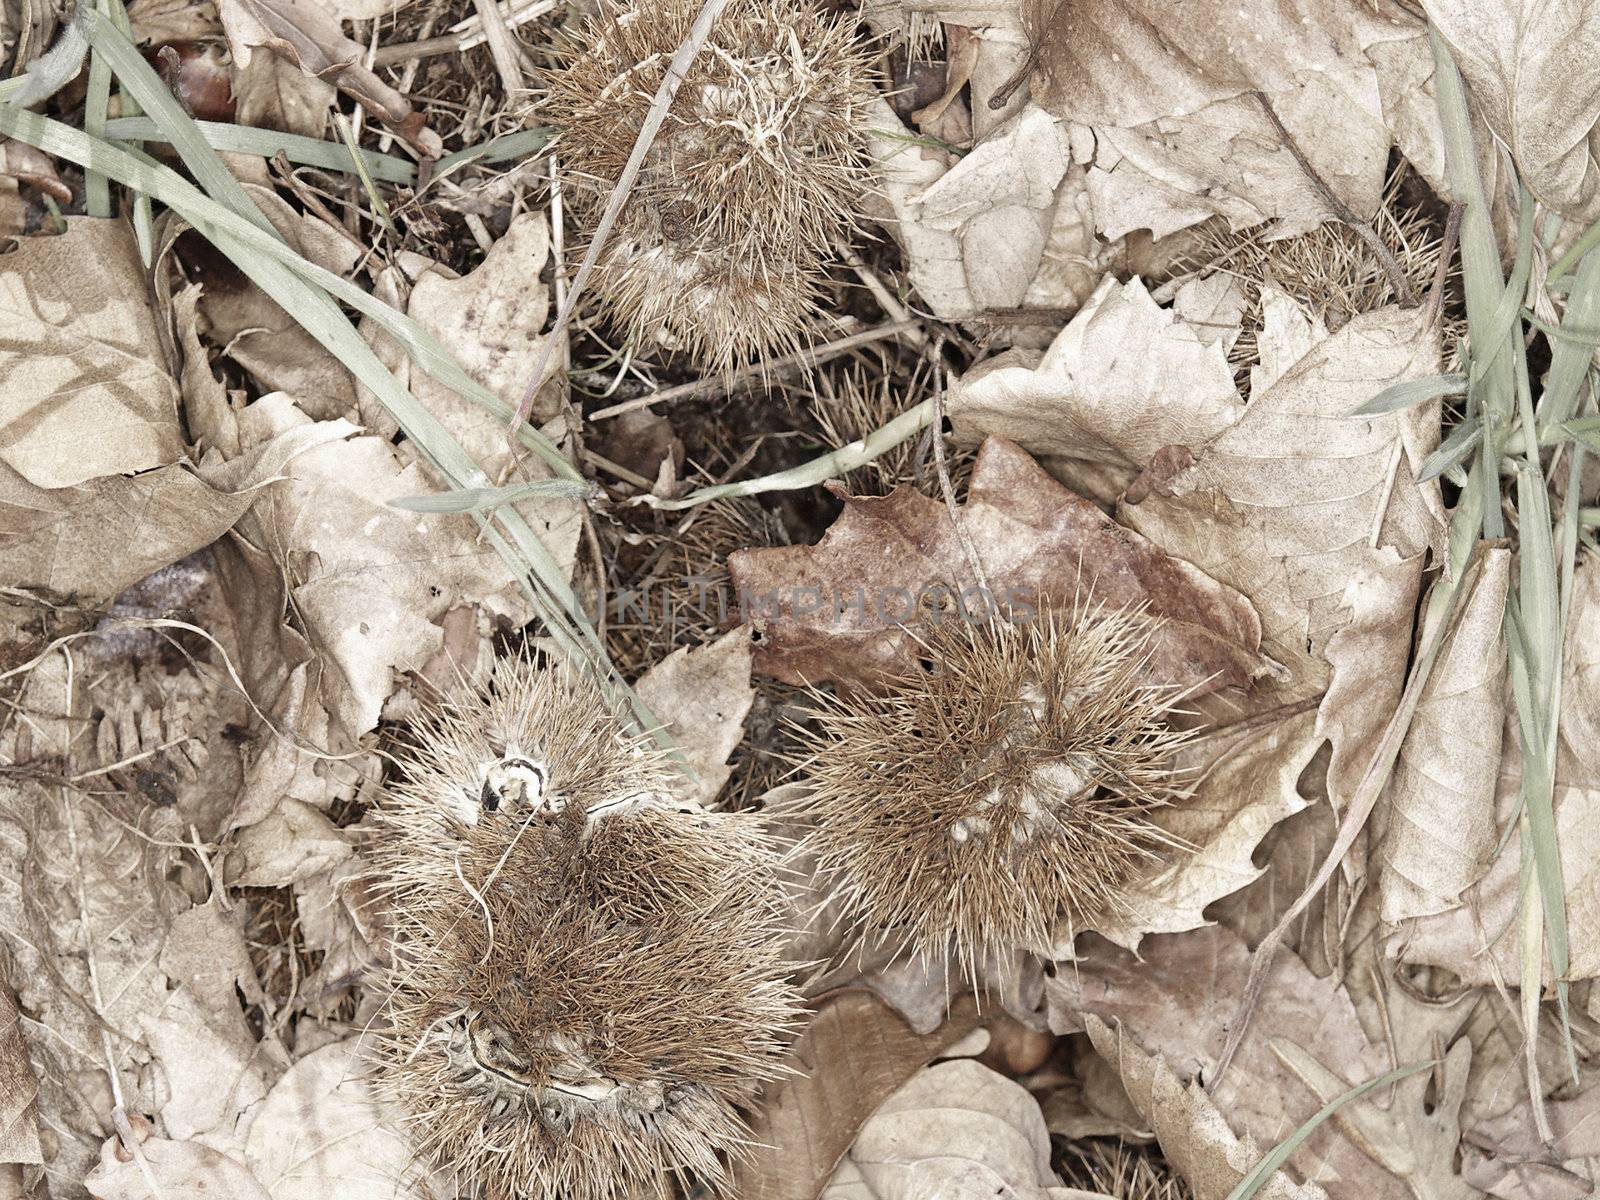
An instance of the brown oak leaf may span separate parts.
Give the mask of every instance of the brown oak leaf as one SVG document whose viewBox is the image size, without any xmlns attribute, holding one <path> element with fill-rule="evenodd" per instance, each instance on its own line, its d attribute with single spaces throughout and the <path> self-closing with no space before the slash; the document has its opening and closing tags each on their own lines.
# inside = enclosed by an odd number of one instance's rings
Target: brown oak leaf
<svg viewBox="0 0 1600 1200">
<path fill-rule="evenodd" d="M 1260 655 L 1261 621 L 1246 598 L 1109 518 L 1101 509 L 1057 483 L 1013 442 L 991 436 L 980 450 L 958 527 L 945 504 L 904 486 L 885 498 L 842 494 L 844 512 L 817 545 L 740 550 L 729 556 L 729 569 L 739 597 L 741 617 L 757 626 L 755 669 L 803 685 L 827 680 L 866 683 L 911 661 L 916 643 L 906 627 L 957 612 L 970 616 L 1008 609 L 1021 616 L 1040 605 L 1104 604 L 1120 610 L 1140 606 L 1157 622 L 1153 635 L 1152 671 L 1164 681 L 1205 693 L 1228 685 L 1245 686 L 1275 667 Z M 984 586 L 974 583 L 961 535 L 965 534 L 983 571 Z"/>
</svg>

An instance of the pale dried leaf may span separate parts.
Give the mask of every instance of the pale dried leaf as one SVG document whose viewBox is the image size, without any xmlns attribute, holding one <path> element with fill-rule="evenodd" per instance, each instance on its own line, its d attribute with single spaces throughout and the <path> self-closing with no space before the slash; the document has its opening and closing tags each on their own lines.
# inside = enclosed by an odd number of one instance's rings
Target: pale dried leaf
<svg viewBox="0 0 1600 1200">
<path fill-rule="evenodd" d="M 1587 558 L 1577 567 L 1563 659 L 1562 708 L 1554 797 L 1556 836 L 1565 888 L 1570 959 L 1566 978 L 1576 981 L 1600 976 L 1600 825 L 1592 816 L 1600 799 L 1600 759 L 1592 733 L 1600 705 L 1595 686 L 1600 643 L 1594 633 L 1600 622 L 1600 570 Z M 1469 985 L 1482 986 L 1518 979 L 1520 972 L 1520 931 L 1517 919 L 1522 885 L 1522 836 L 1520 823 L 1482 877 L 1462 894 L 1459 906 L 1400 924 L 1390 950 L 1405 961 L 1447 967 Z M 1521 807 L 1521 767 L 1516 728 L 1508 726 L 1503 740 L 1494 805 L 1494 845 Z"/>
<path fill-rule="evenodd" d="M 918 1200 L 933 1195 L 954 1200 L 976 1200 L 1002 1195 L 1020 1200 L 1041 1200 L 1066 1194 L 1050 1165 L 1050 1137 L 1037 1101 L 1022 1086 L 971 1059 L 958 1059 L 923 1069 L 885 1100 L 863 1125 L 842 1168 L 822 1194 L 822 1200 Z"/>
<path fill-rule="evenodd" d="M 36 1103 L 38 1085 L 22 1033 L 20 1016 L 12 990 L 0 978 L 0 1163 L 42 1163 Z"/>
<path fill-rule="evenodd" d="M 320 1048 L 293 1065 L 253 1113 L 245 1137 L 247 1163 L 274 1200 L 324 1200 L 332 1195 L 344 1200 L 430 1200 L 433 1194 L 426 1185 L 415 1148 L 372 1096 L 367 1082 L 370 1069 L 353 1038 Z"/>
<path fill-rule="evenodd" d="M 1341 1129 L 1397 1178 L 1405 1181 L 1416 1200 L 1473 1200 L 1481 1193 L 1456 1173 L 1455 1163 L 1461 1137 L 1459 1114 L 1471 1060 L 1471 1043 L 1463 1038 L 1451 1048 L 1442 1065 L 1442 1084 L 1430 1103 L 1426 1094 L 1432 1081 L 1427 1074 L 1416 1074 L 1396 1084 L 1387 1112 L 1366 1099 L 1342 1106 L 1332 1116 Z M 1348 1079 L 1330 1070 L 1312 1054 L 1292 1043 L 1273 1042 L 1273 1051 L 1325 1104 L 1364 1079 Z"/>
<path fill-rule="evenodd" d="M 1044 107 L 1093 128 L 1098 144 L 1089 182 L 1102 235 L 1112 237 L 1146 227 L 1158 238 L 1212 216 L 1225 216 L 1235 228 L 1274 218 L 1296 232 L 1315 226 L 1330 208 L 1287 149 L 1252 93 L 1264 93 L 1324 181 L 1357 213 L 1370 216 L 1379 205 L 1391 135 L 1369 47 L 1401 45 L 1420 62 L 1429 54 L 1419 23 L 1388 13 L 1381 17 L 1350 1 L 1307 8 L 1290 0 L 1266 0 L 1243 15 L 1230 0 L 1204 0 L 1175 7 L 1157 0 L 1031 0 L 1023 9 L 1039 50 L 1032 81 L 1033 95 Z"/>
<path fill-rule="evenodd" d="M 928 1063 L 977 1027 L 977 1011 L 970 1001 L 958 1003 L 943 1026 L 931 1035 L 917 1035 L 903 1020 L 868 992 L 848 991 L 828 997 L 786 1058 L 798 1073 L 768 1086 L 751 1119 L 750 1158 L 735 1164 L 735 1193 L 743 1200 L 816 1200 L 861 1128 L 880 1103 Z"/>
<path fill-rule="evenodd" d="M 349 738 L 373 728 L 402 671 L 421 671 L 442 645 L 441 618 L 464 601 L 526 620 L 522 593 L 493 547 L 475 540 L 473 523 L 465 516 L 416 514 L 389 507 L 386 502 L 435 490 L 427 473 L 418 464 L 403 465 L 401 454 L 386 439 L 367 436 L 338 440 L 354 430 L 346 422 L 312 423 L 287 395 L 276 394 L 257 401 L 237 416 L 244 455 L 277 456 L 284 477 L 264 490 L 235 532 L 245 541 L 268 552 L 288 582 L 288 595 L 319 666 L 307 682 Z M 244 598 L 237 589 L 229 589 L 236 603 Z M 562 515 L 570 525 L 572 505 Z M 277 452 L 281 444 L 297 453 Z"/>
<path fill-rule="evenodd" d="M 1053 455 L 1142 467 L 1165 445 L 1198 446 L 1237 421 L 1243 410 L 1222 345 L 1175 311 L 1158 306 L 1137 277 L 1124 285 L 1108 275 L 1074 319 L 1058 334 L 1036 368 L 980 365 L 951 387 L 948 410 L 957 441 L 975 445 L 991 434 L 1008 438 L 1035 455 Z"/>
<path fill-rule="evenodd" d="M 1171 806 L 1150 813 L 1152 821 L 1194 850 L 1171 852 L 1171 864 L 1127 886 L 1120 909 L 1101 916 L 1085 927 L 1132 951 L 1148 933 L 1177 933 L 1205 926 L 1207 906 L 1250 885 L 1265 871 L 1252 858 L 1261 841 L 1279 823 L 1307 806 L 1296 783 L 1321 743 L 1311 712 L 1244 732 L 1242 738 L 1230 739 L 1222 753 L 1202 742 L 1180 757 L 1179 766 L 1199 772 L 1193 795 Z M 1073 936 L 1082 929 L 1065 931 L 1055 950 L 1058 958 L 1072 958 Z"/>
<path fill-rule="evenodd" d="M 1224 1200 L 1244 1176 L 1255 1167 L 1265 1151 L 1248 1136 L 1241 1140 L 1196 1079 L 1184 1084 L 1158 1054 L 1149 1054 L 1094 1014 L 1086 1015 L 1084 1025 L 1097 1051 L 1116 1069 L 1131 1100 L 1157 1137 L 1164 1157 L 1188 1184 L 1196 1200 Z M 1297 1183 L 1281 1168 L 1255 1194 L 1263 1200 L 1327 1200 L 1328 1193 L 1315 1184 Z"/>
<path fill-rule="evenodd" d="M 1389 924 L 1454 907 L 1462 892 L 1487 871 L 1497 840 L 1495 800 L 1500 770 L 1502 732 L 1506 719 L 1506 657 L 1502 630 L 1512 554 L 1504 549 L 1488 549 L 1471 593 L 1458 601 L 1463 613 L 1432 671 L 1402 745 L 1388 791 L 1374 814 L 1381 916 Z"/>
<path fill-rule="evenodd" d="M 233 1157 L 197 1142 L 152 1137 L 142 1141 L 137 1157 L 125 1149 L 117 1137 L 106 1139 L 98 1167 L 83 1180 L 88 1193 L 99 1200 L 151 1200 L 153 1183 L 161 1200 L 276 1200 L 249 1169 Z"/>
<path fill-rule="evenodd" d="M 119 221 L 71 218 L 63 235 L 20 238 L 11 252 L 0 256 L 0 321 L 8 333 L 0 361 L 0 461 L 36 487 L 51 489 L 75 485 L 101 476 L 134 472 L 178 462 L 184 455 L 177 413 L 178 387 L 163 357 L 131 228 Z"/>
<path fill-rule="evenodd" d="M 1131 1039 L 1185 1080 L 1208 1079 L 1214 1072 L 1249 969 L 1250 953 L 1236 935 L 1218 925 L 1184 934 L 1146 939 L 1137 958 L 1119 949 L 1091 945 L 1074 964 L 1064 964 L 1046 988 L 1052 1026 L 1059 1032 L 1083 1027 L 1091 1016 L 1119 1023 L 1126 1042 Z M 1269 1048 L 1270 1041 L 1290 1041 L 1339 1066 L 1356 1083 L 1388 1070 L 1387 1055 L 1369 1042 L 1353 1006 L 1336 980 L 1314 977 L 1295 955 L 1279 950 L 1245 1042 L 1222 1080 L 1210 1089 L 1210 1098 L 1229 1126 L 1265 1147 L 1277 1144 L 1317 1110 L 1321 1102 L 1278 1061 Z M 1388 1174 L 1330 1126 L 1318 1129 L 1290 1159 L 1290 1166 L 1303 1178 L 1326 1185 L 1341 1195 L 1369 1187 L 1375 1195 L 1391 1182 Z"/>
<path fill-rule="evenodd" d="M 426 157 L 437 158 L 443 151 L 439 135 L 427 127 L 404 95 L 394 89 L 363 64 L 366 49 L 343 34 L 337 15 L 311 0 L 219 0 L 219 14 L 236 61 L 247 68 L 257 48 L 266 48 L 318 79 L 332 81 Z"/>
<path fill-rule="evenodd" d="M 742 625 L 704 646 L 679 648 L 648 671 L 635 685 L 637 695 L 660 721 L 685 758 L 694 776 L 683 783 L 685 795 L 703 804 L 712 803 L 731 773 L 726 760 L 744 737 L 744 722 L 756 696 L 750 681 L 752 649 L 749 627 Z"/>
<path fill-rule="evenodd" d="M 1264 394 L 1254 397 L 1242 418 L 1201 451 L 1187 469 L 1161 476 L 1118 509 L 1123 519 L 1161 546 L 1250 597 L 1262 614 L 1264 651 L 1289 668 L 1290 677 L 1273 699 L 1299 701 L 1327 692 L 1318 726 L 1333 739 L 1330 791 L 1339 804 L 1349 795 L 1399 692 L 1423 557 L 1442 548 L 1444 516 L 1437 485 L 1413 483 L 1415 472 L 1437 442 L 1439 417 L 1436 404 L 1378 418 L 1347 415 L 1395 381 L 1438 372 L 1437 334 L 1419 311 L 1392 307 L 1359 315 L 1305 355 Z M 1366 701 L 1357 706 L 1343 701 L 1358 694 Z"/>
<path fill-rule="evenodd" d="M 520 402 L 523 390 L 536 367 L 545 339 L 543 332 L 549 311 L 549 291 L 540 280 L 549 259 L 549 225 L 542 213 L 523 213 L 514 220 L 475 270 L 459 279 L 438 266 L 421 272 L 411 290 L 405 311 L 439 340 L 471 377 L 513 408 Z M 362 330 L 401 381 L 433 412 L 488 474 L 497 476 L 510 460 L 512 448 L 505 419 L 464 398 L 415 367 L 401 346 L 369 320 L 364 320 Z M 385 409 L 365 387 L 358 387 L 363 423 L 387 433 L 397 427 Z M 532 413 L 537 424 L 558 414 L 561 401 L 558 388 L 546 387 L 536 396 Z"/>
<path fill-rule="evenodd" d="M 970 316 L 980 309 L 967 284 L 960 238 L 953 232 L 933 228 L 921 220 L 920 196 L 946 173 L 948 163 L 917 145 L 917 135 L 905 127 L 886 100 L 875 98 L 867 107 L 869 145 L 885 210 L 876 214 L 900 244 L 906 260 L 908 274 L 920 298 L 936 316 L 949 319 Z"/>
<path fill-rule="evenodd" d="M 231 887 L 271 887 L 286 886 L 304 880 L 346 859 L 354 852 L 349 838 L 312 805 L 286 798 L 270 816 L 238 832 L 224 865 L 224 877 Z"/>
<path fill-rule="evenodd" d="M 1457 65 L 1469 85 L 1476 110 L 1509 149 L 1521 179 L 1547 205 L 1581 224 L 1593 220 L 1600 208 L 1600 172 L 1594 159 L 1600 146 L 1600 65 L 1589 51 L 1600 34 L 1600 11 L 1588 4 L 1552 4 L 1529 0 L 1422 0 L 1428 16 L 1448 44 Z"/>
<path fill-rule="evenodd" d="M 166 1096 L 159 1110 L 165 1132 L 179 1140 L 215 1134 L 228 1139 L 239 1116 L 268 1093 L 268 1075 L 261 1049 L 244 1024 L 235 1001 L 229 1004 L 233 1014 L 204 1004 L 190 991 L 179 990 L 157 1011 L 143 1016 L 143 1034 L 153 1062 L 161 1071 Z"/>
<path fill-rule="evenodd" d="M 129 476 L 110 475 L 59 488 L 39 488 L 0 461 L 0 517 L 7 529 L 0 537 L 7 559 L 7 582 L 15 586 L 42 589 L 92 606 L 104 603 L 149 574 L 183 558 L 221 537 L 248 507 L 254 497 L 215 489 L 182 462 Z"/>
</svg>

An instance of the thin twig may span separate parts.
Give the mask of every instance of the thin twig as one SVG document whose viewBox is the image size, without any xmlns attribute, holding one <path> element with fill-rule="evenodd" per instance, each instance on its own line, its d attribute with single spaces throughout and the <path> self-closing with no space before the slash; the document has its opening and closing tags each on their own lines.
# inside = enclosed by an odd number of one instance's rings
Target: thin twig
<svg viewBox="0 0 1600 1200">
<path fill-rule="evenodd" d="M 475 6 L 504 90 L 506 102 L 511 102 L 525 90 L 525 86 L 515 44 L 497 0 L 475 0 Z"/>
<path fill-rule="evenodd" d="M 1369 223 L 1364 221 L 1334 192 L 1305 155 L 1263 92 L 1257 90 L 1254 95 L 1290 152 L 1337 219 L 1357 233 L 1378 258 L 1400 303 L 1406 307 L 1414 307 L 1419 302 L 1408 278 L 1388 248 Z"/>
<path fill-rule="evenodd" d="M 589 414 L 589 421 L 607 420 L 649 406 L 704 395 L 729 393 L 746 380 L 795 367 L 811 367 L 865 345 L 911 333 L 920 337 L 921 331 L 915 320 L 893 322 L 862 331 L 810 348 L 794 352 L 775 359 L 763 360 L 744 366 L 727 378 L 707 377 L 638 397 Z"/>
<path fill-rule="evenodd" d="M 1459 236 L 1464 206 L 1460 201 L 1451 204 L 1435 270 L 1427 301 L 1424 328 L 1431 327 L 1439 318 L 1443 306 L 1444 292 Z"/>
<path fill-rule="evenodd" d="M 631 154 L 613 189 L 592 237 L 591 242 L 553 327 L 545 339 L 535 371 L 525 389 L 511 423 L 514 447 L 520 456 L 514 437 L 514 430 L 525 421 L 534 398 L 550 372 L 554 349 L 564 336 L 589 277 L 609 237 L 611 229 L 627 200 L 646 156 L 666 118 L 681 82 L 729 0 L 706 0 L 687 36 L 669 64 L 637 137 Z"/>
<path fill-rule="evenodd" d="M 963 553 L 978 585 L 985 594 L 991 594 L 978 552 L 962 519 L 962 515 L 955 499 L 953 488 L 947 467 L 942 428 L 944 415 L 943 402 L 945 387 L 944 371 L 940 362 L 931 399 L 932 407 L 932 419 L 929 427 L 937 476 L 951 521 L 962 547 Z M 937 361 L 942 347 L 942 339 L 936 339 L 931 352 Z"/>
</svg>

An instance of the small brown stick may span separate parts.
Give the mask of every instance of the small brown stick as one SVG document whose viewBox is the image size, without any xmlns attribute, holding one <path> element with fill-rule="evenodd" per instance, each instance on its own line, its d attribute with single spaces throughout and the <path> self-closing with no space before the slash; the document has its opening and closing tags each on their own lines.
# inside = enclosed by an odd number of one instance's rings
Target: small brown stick
<svg viewBox="0 0 1600 1200">
<path fill-rule="evenodd" d="M 475 6 L 508 102 L 526 90 L 514 40 L 500 8 L 499 0 L 475 0 Z"/>
<path fill-rule="evenodd" d="M 943 403 L 945 384 L 943 365 L 938 356 L 942 350 L 942 338 L 936 338 L 931 351 L 933 357 L 938 366 L 932 398 L 933 413 L 929 429 L 937 474 L 946 506 L 969 566 L 978 585 L 986 594 L 991 592 L 977 549 L 964 525 L 961 512 L 956 502 L 952 484 L 947 468 L 942 429 L 944 416 Z"/>
<path fill-rule="evenodd" d="M 907 334 L 917 335 L 922 333 L 916 322 L 910 320 L 892 322 L 843 337 L 819 346 L 794 352 L 775 359 L 763 360 L 744 366 L 727 378 L 709 377 L 668 388 L 614 405 L 590 414 L 589 421 L 607 420 L 649 406 L 707 394 L 722 394 L 731 391 L 750 377 L 790 368 L 814 366 L 864 345 Z"/>
<path fill-rule="evenodd" d="M 1426 328 L 1438 321 L 1442 309 L 1444 293 L 1450 266 L 1458 241 L 1464 206 L 1461 202 L 1453 202 L 1450 207 L 1438 260 L 1428 296 L 1424 324 Z"/>
<path fill-rule="evenodd" d="M 1302 151 L 1264 93 L 1258 90 L 1253 93 L 1289 151 L 1338 220 L 1357 233 L 1378 258 L 1400 303 L 1406 307 L 1416 307 L 1418 300 L 1414 290 L 1399 264 L 1373 228 L 1354 213 L 1345 202 L 1336 195 Z"/>
<path fill-rule="evenodd" d="M 507 433 L 519 457 L 521 452 L 514 432 L 526 419 L 534 398 L 551 369 L 554 347 L 562 338 L 573 317 L 577 303 L 614 224 L 629 196 L 644 159 L 665 120 L 680 84 L 729 0 L 706 0 L 686 38 L 668 65 L 649 111 L 642 124 L 631 154 L 613 189 L 592 237 L 591 242 L 554 325 L 545 339 L 536 368 L 522 395 Z"/>
</svg>

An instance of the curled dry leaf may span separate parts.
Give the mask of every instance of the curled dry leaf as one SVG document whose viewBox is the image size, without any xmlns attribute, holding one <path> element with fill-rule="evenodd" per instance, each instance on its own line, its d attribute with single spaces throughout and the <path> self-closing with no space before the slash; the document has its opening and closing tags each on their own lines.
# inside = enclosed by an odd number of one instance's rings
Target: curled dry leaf
<svg viewBox="0 0 1600 1200">
<path fill-rule="evenodd" d="M 922 1069 L 882 1103 L 862 1127 L 845 1161 L 823 1192 L 820 1200 L 919 1200 L 931 1196 L 960 1200 L 1005 1196 L 1017 1200 L 1043 1200 L 1070 1196 L 1052 1169 L 1050 1137 L 1037 1100 L 1019 1084 L 971 1059 L 955 1059 Z"/>
<path fill-rule="evenodd" d="M 1159 1053 L 1148 1053 L 1124 1033 L 1114 1029 L 1097 1015 L 1087 1014 L 1083 1023 L 1096 1049 L 1116 1070 L 1130 1099 L 1156 1135 L 1165 1158 L 1184 1179 L 1197 1200 L 1225 1200 L 1242 1178 L 1257 1165 L 1265 1150 L 1247 1135 L 1241 1140 L 1197 1080 L 1181 1081 Z M 1269 1177 L 1256 1195 L 1263 1200 L 1327 1200 L 1328 1194 L 1319 1185 L 1295 1182 L 1282 1168 Z"/>
<path fill-rule="evenodd" d="M 13 139 L 0 139 L 0 176 L 10 177 L 21 183 L 31 185 L 63 205 L 70 204 L 73 194 L 71 188 L 59 178 L 54 160 L 38 149 Z"/>
<path fill-rule="evenodd" d="M 1471 87 L 1475 110 L 1511 152 L 1520 178 L 1547 205 L 1581 225 L 1592 221 L 1600 210 L 1600 173 L 1595 157 L 1600 148 L 1600 65 L 1587 50 L 1600 36 L 1600 11 L 1589 5 L 1550 5 L 1524 0 L 1422 0 L 1428 17 L 1447 43 L 1458 68 Z"/>
<path fill-rule="evenodd" d="M 957 442 L 975 445 L 991 434 L 1009 438 L 1034 456 L 1059 456 L 1129 467 L 1145 467 L 1163 446 L 1196 447 L 1234 424 L 1244 411 L 1222 343 L 1197 324 L 1155 302 L 1138 277 L 1122 283 L 1107 275 L 1086 304 L 1060 332 L 1035 367 L 1016 364 L 1015 352 L 982 363 L 952 386 L 947 408 Z"/>
<path fill-rule="evenodd" d="M 1245 685 L 1271 668 L 1259 654 L 1257 617 L 1241 596 L 1108 518 L 1097 507 L 1059 485 L 1010 441 L 990 437 L 978 455 L 958 530 L 945 505 L 906 486 L 883 498 L 844 496 L 845 510 L 818 545 L 741 550 L 729 556 L 729 569 L 745 615 L 755 619 L 759 634 L 756 668 L 798 684 L 835 680 L 867 684 L 889 664 L 910 664 L 915 644 L 902 624 L 924 618 L 918 598 L 952 593 L 951 584 L 970 579 L 961 533 L 969 537 L 986 576 L 989 595 L 972 604 L 1049 603 L 1069 610 L 1074 603 L 1102 603 L 1114 609 L 1140 606 L 1161 623 L 1152 637 L 1153 673 L 1165 681 L 1202 690 Z"/>
<path fill-rule="evenodd" d="M 439 622 L 451 608 L 469 602 L 525 620 L 521 594 L 494 548 L 474 542 L 472 524 L 465 516 L 417 514 L 389 507 L 387 501 L 432 492 L 432 480 L 418 464 L 405 465 L 388 439 L 356 435 L 357 428 L 345 421 L 311 422 L 289 396 L 278 393 L 263 398 L 238 414 L 242 459 L 208 470 L 217 478 L 228 478 L 268 459 L 281 462 L 280 479 L 266 488 L 234 532 L 240 554 L 269 557 L 287 583 L 286 603 L 292 604 L 315 662 L 308 682 L 311 697 L 327 709 L 346 738 L 355 738 L 375 725 L 402 672 L 422 670 L 444 642 Z M 259 589 L 262 578 L 232 582 L 230 596 L 242 601 L 237 588 Z M 270 653 L 260 670 L 283 671 L 287 663 Z M 278 687 L 251 687 L 251 695 L 277 695 Z M 260 683 L 260 673 L 249 663 L 248 684 Z"/>
<path fill-rule="evenodd" d="M 256 48 L 265 48 L 295 64 L 308 75 L 333 82 L 427 158 L 438 158 L 443 151 L 439 134 L 428 128 L 405 96 L 387 84 L 363 64 L 366 49 L 343 34 L 338 19 L 329 9 L 309 0 L 220 0 L 219 12 L 234 58 L 243 67 L 248 67 Z"/>
<path fill-rule="evenodd" d="M 1600 976 L 1600 825 L 1591 818 L 1600 795 L 1600 744 L 1591 737 L 1600 702 L 1595 685 L 1600 676 L 1600 574 L 1592 561 L 1582 561 L 1576 570 L 1563 661 L 1562 710 L 1554 792 L 1556 835 L 1565 889 L 1570 956 L 1567 977 L 1575 981 Z M 1519 978 L 1521 966 L 1519 907 L 1523 884 L 1521 821 L 1482 877 L 1462 894 L 1460 905 L 1399 924 L 1389 951 L 1408 962 L 1446 967 L 1471 986 L 1488 986 Z M 1515 821 L 1521 805 L 1521 758 L 1516 728 L 1508 727 L 1503 741 L 1495 800 L 1492 850 L 1509 823 Z"/>
<path fill-rule="evenodd" d="M 704 646 L 679 648 L 648 671 L 635 685 L 636 694 L 663 724 L 694 774 L 683 777 L 683 794 L 703 804 L 712 803 L 732 772 L 726 761 L 744 737 L 744 723 L 756 695 L 750 681 L 752 647 L 749 627 L 742 625 Z"/>
<path fill-rule="evenodd" d="M 1168 553 L 1178 555 L 1250 598 L 1261 613 L 1264 651 L 1290 670 L 1281 687 L 1261 690 L 1261 704 L 1309 699 L 1324 693 L 1318 726 L 1333 742 L 1329 789 L 1338 804 L 1349 795 L 1399 694 L 1402 674 L 1394 669 L 1409 653 L 1412 619 L 1425 554 L 1441 552 L 1445 525 L 1438 485 L 1414 483 L 1415 473 L 1438 440 L 1437 403 L 1377 418 L 1347 415 L 1393 382 L 1438 372 L 1437 333 L 1420 311 L 1390 307 L 1358 316 L 1312 348 L 1246 408 L 1243 416 L 1175 470 L 1158 461 L 1133 486 L 1118 515 Z"/>
<path fill-rule="evenodd" d="M 1507 715 L 1503 626 L 1512 555 L 1508 549 L 1488 549 L 1471 593 L 1460 600 L 1464 613 L 1431 672 L 1399 753 L 1388 791 L 1374 814 L 1381 918 L 1391 924 L 1455 907 L 1463 890 L 1477 881 L 1490 866 L 1497 841 L 1495 798 L 1500 774 L 1502 733 Z"/>
<path fill-rule="evenodd" d="M 66 234 L 17 239 L 15 250 L 0 257 L 0 318 L 8 332 L 0 357 L 0 461 L 37 488 L 60 489 L 106 475 L 132 473 L 177 462 L 184 456 L 177 411 L 178 388 L 160 346 L 131 229 L 121 221 L 69 218 Z"/>
<path fill-rule="evenodd" d="M 1272 218 L 1291 231 L 1308 230 L 1330 215 L 1329 206 L 1285 145 L 1253 93 L 1263 92 L 1325 182 L 1358 214 L 1370 217 L 1380 202 L 1393 120 L 1369 51 L 1379 49 L 1426 62 L 1429 50 L 1420 24 L 1391 7 L 1381 16 L 1350 0 L 1308 8 L 1291 0 L 1272 0 L 1251 6 L 1247 17 L 1232 0 L 1208 0 L 1176 6 L 1153 0 L 1027 0 L 1022 9 L 1031 42 L 1037 47 L 1030 87 L 1036 100 L 1051 111 L 1093 128 L 1094 151 L 1088 182 L 1101 235 L 1112 238 L 1146 227 L 1158 238 L 1213 216 L 1226 217 L 1235 229 Z"/>
<path fill-rule="evenodd" d="M 817 1013 L 784 1060 L 796 1073 L 767 1087 L 751 1120 L 750 1156 L 736 1165 L 733 1193 L 745 1200 L 816 1200 L 865 1123 L 880 1103 L 922 1068 L 977 1027 L 977 1008 L 970 1000 L 959 1003 L 942 1026 L 928 1036 L 914 1033 L 901 1018 L 868 992 L 851 990 L 823 998 Z"/>
</svg>

